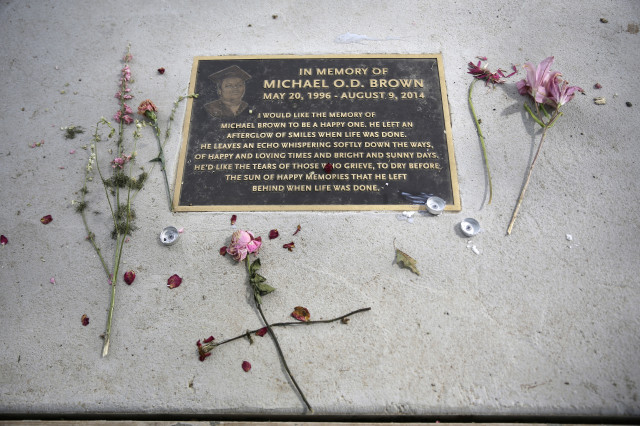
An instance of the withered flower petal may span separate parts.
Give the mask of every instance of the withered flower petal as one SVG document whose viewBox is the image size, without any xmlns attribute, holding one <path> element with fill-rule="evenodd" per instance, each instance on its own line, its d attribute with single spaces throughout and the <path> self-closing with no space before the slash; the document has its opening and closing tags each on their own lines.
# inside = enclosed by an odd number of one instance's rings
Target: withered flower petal
<svg viewBox="0 0 640 426">
<path fill-rule="evenodd" d="M 242 367 L 245 372 L 249 372 L 251 369 L 251 364 L 247 361 L 243 361 L 242 366 Z"/>
<path fill-rule="evenodd" d="M 327 163 L 323 168 L 326 174 L 330 174 L 331 173 L 333 169 L 333 165 L 331 163 Z"/>
<path fill-rule="evenodd" d="M 232 215 L 231 220 L 231 224 L 232 226 L 235 225 L 235 224 L 237 220 L 237 215 L 233 214 L 235 215 Z"/>
<path fill-rule="evenodd" d="M 83 314 L 81 318 L 81 322 L 83 326 L 87 326 L 89 323 L 89 317 L 85 314 Z"/>
<path fill-rule="evenodd" d="M 176 274 L 173 274 L 168 280 L 167 284 L 170 289 L 173 289 L 181 285 L 182 281 L 182 278 Z"/>
<path fill-rule="evenodd" d="M 125 272 L 124 276 L 124 280 L 126 284 L 131 285 L 135 279 L 136 277 L 136 275 L 134 271 L 130 270 L 130 271 Z"/>
<path fill-rule="evenodd" d="M 215 340 L 213 336 L 209 336 L 209 337 L 202 341 L 205 343 L 209 343 L 213 341 L 214 340 Z"/>
<path fill-rule="evenodd" d="M 264 327 L 262 328 L 256 332 L 256 335 L 260 337 L 262 337 L 267 334 L 268 330 L 268 328 L 266 327 Z"/>
<path fill-rule="evenodd" d="M 219 249 L 219 251 L 220 255 L 225 256 L 227 253 L 227 246 L 224 246 Z"/>
<path fill-rule="evenodd" d="M 145 116 L 147 111 L 156 112 L 157 112 L 157 108 L 151 100 L 147 99 L 143 101 L 139 104 L 138 110 L 138 114 Z"/>
<path fill-rule="evenodd" d="M 304 322 L 308 322 L 310 319 L 310 314 L 307 308 L 299 306 L 297 306 L 291 314 L 291 316 L 297 320 Z"/>
<path fill-rule="evenodd" d="M 257 253 L 262 244 L 261 237 L 255 237 L 250 231 L 238 230 L 233 233 L 230 246 L 228 246 L 228 252 L 235 260 L 240 261 L 244 260 L 248 254 Z"/>
<path fill-rule="evenodd" d="M 278 237 L 279 235 L 279 233 L 277 229 L 274 229 L 269 232 L 269 239 L 274 239 Z"/>
<path fill-rule="evenodd" d="M 283 247 L 284 248 L 289 249 L 287 250 L 292 251 L 295 246 L 294 242 L 289 242 L 291 243 L 284 244 Z"/>
<path fill-rule="evenodd" d="M 0 235 L 0 245 L 5 246 L 7 243 L 8 245 L 8 240 L 6 236 L 2 235 Z"/>
<path fill-rule="evenodd" d="M 44 216 L 40 219 L 41 223 L 46 224 L 44 225 L 48 224 L 53 221 L 53 219 L 51 215 L 48 215 Z"/>
<path fill-rule="evenodd" d="M 296 230 L 293 234 L 294 235 L 295 235 L 299 232 L 301 231 L 301 227 L 298 223 Z"/>
<path fill-rule="evenodd" d="M 165 69 L 166 68 L 162 67 L 157 70 L 160 75 L 161 73 L 161 75 L 165 73 Z"/>
</svg>

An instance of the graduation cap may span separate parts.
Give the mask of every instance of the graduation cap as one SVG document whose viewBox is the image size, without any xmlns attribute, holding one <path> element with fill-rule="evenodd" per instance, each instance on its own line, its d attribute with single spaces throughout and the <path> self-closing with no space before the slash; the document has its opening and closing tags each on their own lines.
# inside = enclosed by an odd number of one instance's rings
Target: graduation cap
<svg viewBox="0 0 640 426">
<path fill-rule="evenodd" d="M 251 78 L 251 75 L 244 71 L 236 65 L 234 65 L 217 72 L 210 75 L 209 78 L 217 83 L 221 83 L 224 79 L 234 77 L 242 79 L 244 82 Z"/>
</svg>

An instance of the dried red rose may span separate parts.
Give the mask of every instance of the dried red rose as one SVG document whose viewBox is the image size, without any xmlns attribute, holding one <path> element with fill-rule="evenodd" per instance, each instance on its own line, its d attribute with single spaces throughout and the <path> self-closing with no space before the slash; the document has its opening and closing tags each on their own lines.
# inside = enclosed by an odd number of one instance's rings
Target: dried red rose
<svg viewBox="0 0 640 426">
<path fill-rule="evenodd" d="M 310 314 L 307 308 L 301 307 L 302 306 L 297 306 L 291 314 L 291 316 L 297 320 L 304 322 L 308 322 L 310 319 Z"/>
<path fill-rule="evenodd" d="M 331 163 L 327 163 L 324 167 L 324 169 L 325 173 L 329 174 L 331 173 L 333 169 L 333 165 Z"/>
<path fill-rule="evenodd" d="M 134 271 L 130 270 L 130 271 L 125 272 L 124 276 L 124 280 L 126 284 L 131 285 L 135 279 L 136 275 Z"/>
<path fill-rule="evenodd" d="M 284 244 L 283 247 L 284 248 L 289 249 L 287 250 L 292 251 L 295 246 L 294 242 L 289 242 L 291 243 Z"/>
<path fill-rule="evenodd" d="M 249 372 L 251 369 L 251 364 L 247 361 L 243 361 L 242 365 L 242 369 L 246 372 Z"/>
<path fill-rule="evenodd" d="M 53 219 L 51 215 L 48 215 L 44 216 L 40 219 L 41 223 L 46 224 L 44 225 L 48 224 L 53 221 Z"/>
<path fill-rule="evenodd" d="M 8 240 L 6 236 L 2 235 L 0 235 L 0 245 L 5 246 L 7 243 L 8 245 Z"/>
<path fill-rule="evenodd" d="M 81 318 L 81 322 L 83 326 L 87 326 L 89 323 L 89 317 L 85 314 L 83 314 Z"/>
<path fill-rule="evenodd" d="M 173 289 L 181 285 L 183 279 L 176 274 L 173 274 L 168 280 L 167 284 L 170 289 Z"/>
<path fill-rule="evenodd" d="M 301 226 L 299 225 L 297 225 L 296 231 L 292 234 L 295 235 L 299 232 L 301 231 Z"/>
<path fill-rule="evenodd" d="M 157 70 L 160 75 L 161 73 L 161 75 L 165 73 L 165 69 L 166 68 L 162 67 Z"/>
<path fill-rule="evenodd" d="M 278 237 L 279 235 L 279 233 L 277 229 L 274 229 L 269 232 L 269 239 L 274 239 Z"/>
<path fill-rule="evenodd" d="M 267 334 L 268 330 L 268 328 L 266 327 L 264 327 L 262 328 L 256 332 L 256 335 L 260 337 L 262 337 Z"/>
<path fill-rule="evenodd" d="M 219 249 L 219 251 L 220 255 L 225 256 L 227 253 L 227 246 L 224 246 Z"/>
</svg>

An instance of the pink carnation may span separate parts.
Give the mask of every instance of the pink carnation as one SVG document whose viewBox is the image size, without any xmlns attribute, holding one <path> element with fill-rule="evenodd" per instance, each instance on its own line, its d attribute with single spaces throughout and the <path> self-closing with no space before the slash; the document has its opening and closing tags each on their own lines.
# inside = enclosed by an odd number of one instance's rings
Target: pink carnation
<svg viewBox="0 0 640 426">
<path fill-rule="evenodd" d="M 154 112 L 158 111 L 156 106 L 155 105 L 151 100 L 147 99 L 143 101 L 142 101 L 138 108 L 138 114 L 142 115 L 146 115 L 145 113 L 148 111 Z"/>
</svg>

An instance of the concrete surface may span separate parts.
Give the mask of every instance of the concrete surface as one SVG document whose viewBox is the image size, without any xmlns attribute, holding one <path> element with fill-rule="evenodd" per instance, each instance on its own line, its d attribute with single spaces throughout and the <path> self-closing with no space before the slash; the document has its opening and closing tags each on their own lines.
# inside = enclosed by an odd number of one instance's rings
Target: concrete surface
<svg viewBox="0 0 640 426">
<path fill-rule="evenodd" d="M 123 268 L 136 270 L 138 278 L 130 287 L 119 282 L 110 355 L 100 358 L 110 289 L 71 201 L 79 198 L 91 129 L 100 116 L 113 116 L 120 60 L 131 42 L 135 99 L 153 98 L 165 120 L 175 98 L 186 93 L 194 55 L 368 53 L 443 53 L 463 210 L 459 213 L 417 218 L 413 224 L 398 220 L 393 212 L 331 213 L 239 213 L 237 225 L 265 237 L 271 228 L 290 233 L 300 224 L 293 253 L 267 242 L 261 252 L 262 272 L 277 291 L 265 299 L 264 310 L 271 322 L 285 321 L 294 306 L 307 306 L 315 319 L 330 318 L 361 307 L 372 307 L 348 323 L 278 331 L 290 366 L 318 416 L 349 414 L 371 415 L 640 416 L 639 146 L 640 92 L 638 88 L 640 3 L 636 1 L 550 1 L 509 2 L 331 1 L 154 2 L 2 1 L 0 5 L 1 188 L 0 231 L 10 242 L 0 250 L 0 412 L 6 415 L 100 416 L 109 414 L 304 415 L 304 406 L 286 378 L 271 340 L 258 338 L 253 346 L 242 340 L 216 349 L 207 362 L 198 362 L 195 341 L 213 334 L 219 340 L 262 326 L 248 296 L 245 270 L 217 253 L 231 235 L 230 213 L 171 213 L 167 210 L 162 177 L 157 168 L 135 202 L 138 229 L 125 246 Z M 565 107 L 565 116 L 550 132 L 513 235 L 504 234 L 539 134 L 525 114 L 513 79 L 494 90 L 477 85 L 473 95 L 487 141 L 496 194 L 490 207 L 484 204 L 486 187 L 479 144 L 467 104 L 467 61 L 486 55 L 492 68 L 539 61 L 551 54 L 556 56 L 555 68 L 587 91 Z M 109 218 L 96 185 L 91 195 L 92 226 L 110 264 Z M 166 152 L 170 182 L 174 180 L 185 105 L 180 106 Z M 464 217 L 476 217 L 485 231 L 473 239 L 478 255 L 455 229 Z M 159 246 L 156 234 L 169 223 L 185 230 L 179 242 L 170 248 Z M 393 264 L 394 245 L 417 259 L 420 277 Z M 146 131 L 138 146 L 139 159 L 155 157 L 155 140 Z M 88 132 L 72 140 L 64 139 L 61 126 L 82 125 Z M 340 43 L 335 39 L 348 32 L 382 40 Z M 180 287 L 169 291 L 165 280 L 175 272 L 185 279 Z M 250 374 L 240 369 L 243 359 L 253 364 Z M 38 219 L 50 213 L 54 220 L 45 227 Z M 594 96 L 605 96 L 607 105 L 594 105 Z M 83 313 L 91 319 L 87 327 L 80 325 Z"/>
</svg>

